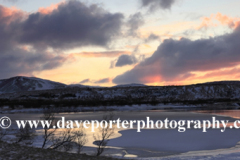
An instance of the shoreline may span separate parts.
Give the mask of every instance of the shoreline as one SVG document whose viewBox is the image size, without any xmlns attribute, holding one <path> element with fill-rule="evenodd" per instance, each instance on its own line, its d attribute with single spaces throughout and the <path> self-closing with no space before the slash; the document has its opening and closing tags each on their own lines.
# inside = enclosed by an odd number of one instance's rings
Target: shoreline
<svg viewBox="0 0 240 160">
<path fill-rule="evenodd" d="M 201 119 L 207 119 L 207 117 L 211 117 L 212 113 L 205 113 L 189 110 L 191 111 L 183 110 L 179 112 L 178 112 L 174 110 L 149 110 L 147 111 L 141 110 L 139 111 L 134 111 L 130 112 L 126 111 L 115 111 L 115 112 L 120 114 L 116 116 L 122 116 L 124 117 L 120 119 L 128 119 L 132 118 L 132 115 L 134 115 L 136 119 L 142 119 L 142 117 L 146 117 L 147 115 L 151 115 L 153 116 L 149 116 L 154 120 L 160 118 L 160 119 L 169 116 L 175 119 L 181 118 L 182 116 L 187 115 L 188 118 L 199 117 L 197 118 L 201 117 Z M 125 131 L 119 130 L 118 133 L 119 135 L 113 138 L 111 138 L 108 148 L 111 148 L 110 151 L 104 154 L 109 155 L 115 157 L 116 157 L 117 154 L 119 158 L 119 154 L 124 150 L 126 150 L 130 157 L 134 159 L 134 155 L 138 155 L 132 153 L 137 153 L 138 151 L 142 152 L 145 148 L 140 148 L 136 149 L 139 151 L 128 149 L 130 148 L 119 146 L 111 146 L 111 141 L 118 138 L 122 138 L 126 139 L 124 134 L 121 133 Z M 80 118 L 87 119 L 92 117 L 93 116 L 97 118 L 95 119 L 101 119 L 102 115 L 107 112 L 98 111 L 96 112 L 73 112 L 70 114 L 66 112 L 64 113 L 59 113 L 56 115 L 61 116 L 69 116 L 67 117 L 71 119 Z M 36 115 L 41 114 L 37 113 L 35 114 L 31 113 L 20 113 L 13 112 L 15 113 L 8 113 L 9 115 L 19 119 L 20 118 L 21 119 L 22 117 L 29 118 L 29 117 L 30 116 L 36 118 Z M 161 152 L 166 155 L 160 157 L 163 158 L 167 156 L 172 156 L 185 155 L 189 152 L 173 153 L 172 154 Z M 231 118 L 232 120 L 237 118 L 234 118 L 230 116 L 216 115 L 218 116 L 224 118 L 222 119 L 227 119 Z M 198 150 L 200 151 L 191 151 L 188 153 L 191 153 L 206 152 L 202 150 Z M 223 149 L 222 150 L 226 151 L 232 148 L 234 148 L 234 144 L 233 146 L 229 148 Z M 113 150 L 114 154 L 110 153 L 112 148 L 116 148 Z M 176 131 L 175 129 L 176 135 L 175 137 L 178 137 L 177 129 Z M 92 147 L 92 143 L 91 146 L 87 145 L 85 146 L 88 147 Z M 147 136 L 152 135 L 150 134 L 146 134 Z M 213 150 L 206 150 L 210 152 Z M 143 157 L 136 157 L 139 158 L 145 158 Z M 83 115 L 87 117 L 82 117 Z M 30 115 L 26 116 L 26 114 Z M 147 149 L 150 150 L 151 152 L 151 149 Z"/>
</svg>

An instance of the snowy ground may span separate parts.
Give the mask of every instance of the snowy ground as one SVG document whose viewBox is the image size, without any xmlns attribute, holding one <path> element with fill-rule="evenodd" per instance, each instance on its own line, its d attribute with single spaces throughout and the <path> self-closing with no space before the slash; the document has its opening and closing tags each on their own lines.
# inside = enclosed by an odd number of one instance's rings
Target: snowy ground
<svg viewBox="0 0 240 160">
<path fill-rule="evenodd" d="M 77 154 L 62 152 L 57 151 L 30 147 L 24 146 L 24 147 L 20 145 L 16 144 L 11 144 L 3 142 L 0 141 L 0 159 L 3 160 L 48 160 L 67 160 L 65 159 L 72 160 L 114 160 L 114 158 L 106 157 L 102 157 L 90 156 L 82 154 L 81 155 Z"/>
</svg>

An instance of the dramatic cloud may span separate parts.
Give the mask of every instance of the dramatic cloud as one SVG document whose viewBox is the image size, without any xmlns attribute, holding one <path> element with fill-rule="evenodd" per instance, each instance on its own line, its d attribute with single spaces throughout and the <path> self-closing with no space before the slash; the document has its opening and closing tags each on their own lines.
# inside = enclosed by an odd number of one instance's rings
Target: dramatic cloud
<svg viewBox="0 0 240 160">
<path fill-rule="evenodd" d="M 100 79 L 100 80 L 93 82 L 97 84 L 103 83 L 107 83 L 111 82 L 111 79 L 109 78 L 103 78 L 105 79 Z"/>
<path fill-rule="evenodd" d="M 38 10 L 39 13 L 44 14 L 51 14 L 53 11 L 58 9 L 58 6 L 62 4 L 63 3 L 60 3 L 56 4 L 52 4 L 51 6 L 47 7 L 40 7 Z"/>
<path fill-rule="evenodd" d="M 9 49 L 13 49 L 11 48 L 15 46 L 14 45 L 18 44 L 18 42 L 16 42 L 16 36 L 18 33 L 15 29 L 15 25 L 11 25 L 11 24 L 19 23 L 22 18 L 24 17 L 24 13 L 23 12 L 18 10 L 15 8 L 7 8 L 0 5 L 0 54 L 4 54 L 4 51 Z"/>
<path fill-rule="evenodd" d="M 148 7 L 149 11 L 152 12 L 157 10 L 158 9 L 171 9 L 171 6 L 177 1 L 175 0 L 141 0 L 141 3 L 143 7 Z"/>
<path fill-rule="evenodd" d="M 68 60 L 68 56 L 55 54 L 45 51 L 35 50 L 28 46 L 24 45 L 17 41 L 18 29 L 16 29 L 21 22 L 21 21 L 26 15 L 25 13 L 15 8 L 7 8 L 0 5 L 0 71 L 1 73 L 0 78 L 5 78 L 22 74 L 26 75 L 30 75 L 34 72 L 39 71 L 52 69 L 61 65 Z"/>
<path fill-rule="evenodd" d="M 127 26 L 129 27 L 128 34 L 130 36 L 138 36 L 138 32 L 137 32 L 140 26 L 141 28 L 142 24 L 143 26 L 145 22 L 144 23 L 144 19 L 141 13 L 139 12 L 136 13 L 130 16 L 128 21 L 127 22 Z"/>
<path fill-rule="evenodd" d="M 68 60 L 68 57 L 59 55 L 55 55 L 45 52 L 39 52 L 35 53 L 33 52 L 29 52 L 18 48 L 14 48 L 16 49 L 9 50 L 4 54 L 0 54 L 0 71 L 1 73 L 0 78 L 4 78 L 19 75 L 31 75 L 33 72 L 52 69 L 62 65 L 62 64 Z"/>
<path fill-rule="evenodd" d="M 224 68 L 237 66 L 240 62 L 240 26 L 238 26 L 232 33 L 207 39 L 202 39 L 193 41 L 188 39 L 182 38 L 181 40 L 177 40 L 169 39 L 164 41 L 158 48 L 151 57 L 142 62 L 131 70 L 126 72 L 123 74 L 116 77 L 113 82 L 117 84 L 132 83 L 148 83 L 170 81 L 180 81 L 195 75 L 194 71 L 195 72 L 202 72 L 215 70 Z"/>
<path fill-rule="evenodd" d="M 82 3 L 78 1 L 70 1 L 59 4 L 56 9 L 56 7 L 50 8 L 50 13 L 46 14 L 47 11 L 34 13 L 30 14 L 26 20 L 19 25 L 21 34 L 19 40 L 23 43 L 25 43 L 44 46 L 43 45 L 55 48 L 63 48 L 78 47 L 90 45 L 101 46 L 105 47 L 115 38 L 120 34 L 123 19 L 123 15 L 119 13 L 113 14 L 94 4 L 89 7 Z"/>
<path fill-rule="evenodd" d="M 73 60 L 73 56 L 68 56 L 63 53 L 64 49 L 70 49 L 83 46 L 97 46 L 106 47 L 120 34 L 122 25 L 123 15 L 119 13 L 115 13 L 113 14 L 96 5 L 92 5 L 88 6 L 78 1 L 67 1 L 45 8 L 40 8 L 37 12 L 29 13 L 22 11 L 13 7 L 9 8 L 0 5 L 0 70 L 1 74 L 0 78 L 5 78 L 17 75 L 30 75 L 35 72 L 52 69 L 62 65 L 69 60 Z M 113 53 L 116 57 L 126 52 L 121 52 L 121 54 Z M 100 53 L 97 55 L 104 54 L 105 53 Z"/>
<path fill-rule="evenodd" d="M 85 79 L 81 81 L 80 84 L 85 83 L 91 82 L 90 81 L 90 79 Z"/>
<path fill-rule="evenodd" d="M 115 66 L 118 67 L 122 67 L 122 66 L 135 64 L 139 61 L 138 60 L 135 56 L 136 55 L 126 55 L 124 54 L 122 55 L 118 58 L 116 63 Z"/>
</svg>

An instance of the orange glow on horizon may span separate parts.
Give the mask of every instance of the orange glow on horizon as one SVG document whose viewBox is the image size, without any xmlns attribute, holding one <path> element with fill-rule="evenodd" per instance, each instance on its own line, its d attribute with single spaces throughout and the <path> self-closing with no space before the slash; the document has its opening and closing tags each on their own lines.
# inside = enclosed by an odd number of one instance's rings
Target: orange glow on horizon
<svg viewBox="0 0 240 160">
<path fill-rule="evenodd" d="M 150 83 L 158 83 L 156 84 L 161 83 L 161 78 L 162 80 L 161 76 L 157 75 L 155 76 L 151 76 L 142 78 L 140 81 L 147 83 L 145 84 Z"/>
</svg>

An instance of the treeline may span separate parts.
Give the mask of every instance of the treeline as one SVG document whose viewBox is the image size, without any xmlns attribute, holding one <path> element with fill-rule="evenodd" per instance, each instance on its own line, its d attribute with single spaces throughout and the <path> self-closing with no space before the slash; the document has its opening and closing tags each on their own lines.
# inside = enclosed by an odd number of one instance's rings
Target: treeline
<svg viewBox="0 0 240 160">
<path fill-rule="evenodd" d="M 8 106 L 12 109 L 19 108 L 20 105 L 24 108 L 49 108 L 53 106 L 56 108 L 65 107 L 89 107 L 104 106 L 108 107 L 109 106 L 119 106 L 119 107 L 127 105 L 131 106 L 132 105 L 139 105 L 146 104 L 151 105 L 166 104 L 164 105 L 171 104 L 193 105 L 202 105 L 202 108 L 208 109 L 210 107 L 206 107 L 206 104 L 213 105 L 211 104 L 220 103 L 236 103 L 240 105 L 240 103 L 239 99 L 222 98 L 220 99 L 208 99 L 186 100 L 177 100 L 179 99 L 171 100 L 159 100 L 153 99 L 149 100 L 145 100 L 141 98 L 137 98 L 133 99 L 129 99 L 107 100 L 101 100 L 97 99 L 93 100 L 69 99 L 60 99 L 62 100 L 56 99 L 10 99 L 12 100 L 6 99 L 0 99 L 0 107 Z M 232 108 L 231 105 L 226 105 L 225 108 Z M 223 105 L 222 108 L 224 107 Z"/>
</svg>

